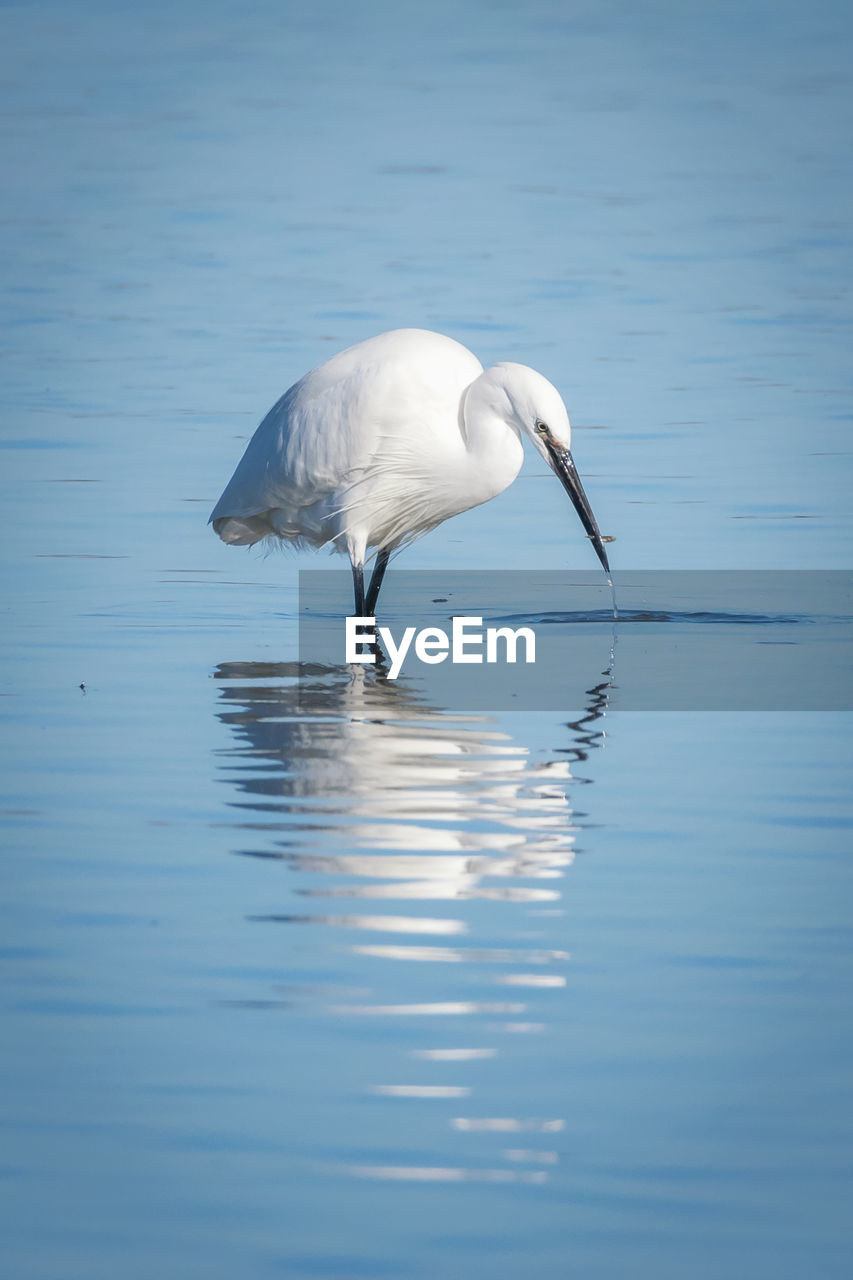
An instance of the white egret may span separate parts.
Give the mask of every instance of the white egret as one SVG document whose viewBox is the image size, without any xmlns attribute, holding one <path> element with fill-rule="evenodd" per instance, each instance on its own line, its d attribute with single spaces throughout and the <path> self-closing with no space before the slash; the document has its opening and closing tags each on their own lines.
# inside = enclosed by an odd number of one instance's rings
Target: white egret
<svg viewBox="0 0 853 1280">
<path fill-rule="evenodd" d="M 287 391 L 263 419 L 209 519 L 225 543 L 248 546 L 269 536 L 298 545 L 329 546 L 349 556 L 353 571 L 356 615 L 372 617 L 390 554 L 447 519 L 495 497 L 515 479 L 523 460 L 522 438 L 526 435 L 562 482 L 607 574 L 609 567 L 603 541 L 571 456 L 569 416 L 558 392 L 540 373 L 517 363 L 500 363 L 484 371 L 475 355 L 451 338 L 425 330 L 405 329 L 384 333 L 344 350 L 310 372 Z M 365 596 L 363 568 L 372 551 L 376 564 Z"/>
</svg>

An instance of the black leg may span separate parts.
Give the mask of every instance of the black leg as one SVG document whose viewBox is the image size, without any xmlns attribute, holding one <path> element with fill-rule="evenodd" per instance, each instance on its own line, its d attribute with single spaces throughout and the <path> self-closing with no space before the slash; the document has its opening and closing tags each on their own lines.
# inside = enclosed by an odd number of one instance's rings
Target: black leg
<svg viewBox="0 0 853 1280">
<path fill-rule="evenodd" d="M 365 614 L 365 600 L 364 589 L 363 566 L 359 564 L 352 563 L 352 569 L 354 586 L 355 604 L 355 617 L 364 617 L 369 615 Z"/>
<path fill-rule="evenodd" d="M 374 616 L 379 593 L 392 550 L 383 548 L 378 552 L 375 565 L 372 574 L 366 600 L 366 616 Z"/>
</svg>

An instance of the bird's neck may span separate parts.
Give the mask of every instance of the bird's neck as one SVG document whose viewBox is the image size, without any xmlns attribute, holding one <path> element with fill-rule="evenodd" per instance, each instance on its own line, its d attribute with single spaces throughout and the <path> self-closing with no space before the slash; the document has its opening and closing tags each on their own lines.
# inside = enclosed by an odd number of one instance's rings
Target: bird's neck
<svg viewBox="0 0 853 1280">
<path fill-rule="evenodd" d="M 485 501 L 503 491 L 516 477 L 523 461 L 523 448 L 519 430 L 513 421 L 510 402 L 499 380 L 493 376 L 496 371 L 488 370 L 470 384 L 464 396 L 461 409 L 466 458 L 466 481 L 470 486 L 470 491 L 484 494 L 477 501 Z"/>
</svg>

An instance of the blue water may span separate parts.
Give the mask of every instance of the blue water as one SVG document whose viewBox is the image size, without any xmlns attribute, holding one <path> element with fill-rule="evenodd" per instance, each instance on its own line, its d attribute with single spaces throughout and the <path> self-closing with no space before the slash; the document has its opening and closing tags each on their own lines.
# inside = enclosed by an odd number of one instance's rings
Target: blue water
<svg viewBox="0 0 853 1280">
<path fill-rule="evenodd" d="M 0 315 L 2 638 L 0 1173 L 5 1271 L 18 1280 L 420 1277 L 755 1278 L 846 1277 L 850 1269 L 851 715 L 843 712 L 614 711 L 605 672 L 591 668 L 580 705 L 536 712 L 460 713 L 417 689 L 320 663 L 297 670 L 297 570 L 316 561 L 226 549 L 206 528 L 207 516 L 257 422 L 289 383 L 338 348 L 398 324 L 438 328 L 471 346 L 481 359 L 530 362 L 561 388 L 573 419 L 575 457 L 619 580 L 620 569 L 850 569 L 851 16 L 836 3 L 505 3 L 300 6 L 226 0 L 147 4 L 0 5 L 2 211 Z M 411 569 L 591 569 L 592 554 L 561 489 L 534 458 L 502 498 L 448 523 L 405 553 Z M 658 602 L 658 629 L 685 609 L 675 598 Z M 755 618 L 780 612 L 760 597 L 745 611 Z"/>
</svg>

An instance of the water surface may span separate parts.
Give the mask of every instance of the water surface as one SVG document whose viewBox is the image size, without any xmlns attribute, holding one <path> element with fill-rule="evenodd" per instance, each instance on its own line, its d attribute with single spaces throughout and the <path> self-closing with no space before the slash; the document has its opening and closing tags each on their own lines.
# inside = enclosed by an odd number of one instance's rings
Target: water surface
<svg viewBox="0 0 853 1280">
<path fill-rule="evenodd" d="M 540 711 L 461 710 L 405 676 L 394 684 L 298 652 L 297 560 L 225 549 L 204 523 L 256 423 L 288 384 L 339 347 L 400 324 L 437 328 L 470 345 L 484 361 L 529 361 L 561 388 L 573 419 L 575 457 L 619 575 L 630 569 L 849 570 L 851 563 L 849 116 L 850 19 L 839 5 L 553 3 L 294 8 L 260 0 L 127 6 L 36 2 L 2 7 L 3 282 L 0 305 L 3 626 L 2 697 L 2 1206 L 8 1274 L 35 1280 L 457 1276 L 755 1278 L 850 1274 L 850 713 L 618 711 L 608 621 L 588 619 L 603 645 L 578 672 L 578 696 Z M 558 484 L 533 460 L 501 499 L 447 524 L 405 554 L 410 569 L 588 570 L 592 554 Z M 763 599 L 740 603 L 738 624 L 673 596 L 625 628 L 712 637 L 740 629 L 776 655 L 816 634 Z M 567 608 L 542 605 L 542 630 L 568 631 Z"/>
</svg>

